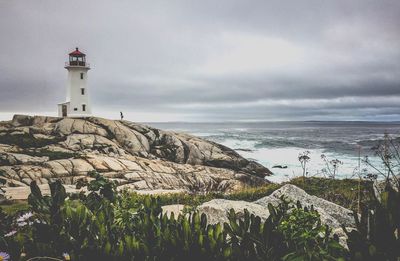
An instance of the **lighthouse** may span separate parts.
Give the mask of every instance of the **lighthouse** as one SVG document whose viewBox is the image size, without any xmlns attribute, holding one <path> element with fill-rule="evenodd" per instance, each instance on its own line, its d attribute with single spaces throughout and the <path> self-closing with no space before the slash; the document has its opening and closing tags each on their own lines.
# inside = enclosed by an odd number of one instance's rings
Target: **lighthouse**
<svg viewBox="0 0 400 261">
<path fill-rule="evenodd" d="M 68 71 L 68 75 L 66 87 L 67 92 L 66 95 L 66 101 L 62 103 L 58 104 L 58 117 L 85 117 L 91 115 L 91 108 L 89 100 L 89 95 L 87 83 L 87 74 L 90 69 L 89 65 L 86 61 L 86 55 L 77 48 L 73 52 L 69 53 L 69 60 L 65 64 L 65 68 Z"/>
</svg>

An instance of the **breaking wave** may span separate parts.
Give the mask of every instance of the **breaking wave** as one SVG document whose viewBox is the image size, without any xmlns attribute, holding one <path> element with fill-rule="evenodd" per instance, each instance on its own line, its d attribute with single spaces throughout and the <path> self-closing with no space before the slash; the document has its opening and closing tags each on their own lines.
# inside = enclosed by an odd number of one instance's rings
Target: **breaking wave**
<svg viewBox="0 0 400 261">
<path fill-rule="evenodd" d="M 400 137 L 400 123 L 351 122 L 279 122 L 273 123 L 261 122 L 253 123 L 169 123 L 151 124 L 154 126 L 167 129 L 186 132 L 224 145 L 233 149 L 246 158 L 256 160 L 270 169 L 275 175 L 267 179 L 280 181 L 301 175 L 302 171 L 298 158 L 299 152 L 310 151 L 310 160 L 308 164 L 308 175 L 314 175 L 323 176 L 327 166 L 326 162 L 321 158 L 322 153 L 329 159 L 339 159 L 343 164 L 339 165 L 337 178 L 350 178 L 358 173 L 358 166 L 367 173 L 375 173 L 362 159 L 367 155 L 374 166 L 380 167 L 380 160 L 374 155 L 374 149 L 383 139 L 385 132 L 394 137 Z"/>
</svg>

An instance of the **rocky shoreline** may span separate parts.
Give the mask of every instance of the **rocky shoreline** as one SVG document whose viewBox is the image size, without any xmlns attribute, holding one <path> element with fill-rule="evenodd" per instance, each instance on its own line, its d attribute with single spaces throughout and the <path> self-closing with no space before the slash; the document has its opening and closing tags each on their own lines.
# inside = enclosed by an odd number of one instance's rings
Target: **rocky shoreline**
<svg viewBox="0 0 400 261">
<path fill-rule="evenodd" d="M 38 116 L 15 115 L 11 121 L 0 122 L 0 171 L 4 173 L 7 182 L 5 190 L 12 196 L 18 189 L 20 195 L 26 190 L 25 194 L 29 193 L 29 184 L 34 181 L 43 186 L 56 179 L 60 179 L 66 185 L 73 185 L 81 179 L 90 179 L 86 174 L 91 171 L 96 171 L 112 180 L 116 181 L 119 189 L 128 189 L 134 191 L 149 191 L 156 190 L 169 191 L 208 192 L 212 191 L 225 192 L 239 190 L 245 187 L 259 186 L 269 182 L 263 178 L 272 174 L 270 170 L 256 162 L 247 160 L 231 149 L 219 144 L 182 133 L 159 130 L 145 125 L 126 121 L 109 120 L 95 117 L 81 118 L 65 118 Z"/>
</svg>

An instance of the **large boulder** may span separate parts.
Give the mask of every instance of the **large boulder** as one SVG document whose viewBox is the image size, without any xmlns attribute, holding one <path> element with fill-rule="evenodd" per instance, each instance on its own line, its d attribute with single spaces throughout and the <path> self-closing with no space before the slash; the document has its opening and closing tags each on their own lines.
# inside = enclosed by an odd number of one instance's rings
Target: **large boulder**
<svg viewBox="0 0 400 261">
<path fill-rule="evenodd" d="M 118 144 L 124 148 L 133 155 L 142 156 L 146 157 L 150 151 L 150 147 L 149 142 L 146 137 L 137 131 L 128 127 L 119 121 L 117 121 L 91 117 L 88 120 L 95 124 L 104 128 L 108 132 L 109 138 L 114 139 Z"/>
<path fill-rule="evenodd" d="M 273 205 L 278 205 L 281 200 L 282 195 L 286 199 L 294 204 L 298 201 L 305 207 L 305 206 L 309 207 L 313 206 L 320 214 L 322 223 L 329 225 L 329 226 L 337 228 L 343 225 L 350 227 L 354 227 L 355 223 L 352 211 L 341 206 L 318 197 L 307 194 L 305 191 L 291 184 L 288 184 L 275 191 L 270 195 L 260 199 L 253 203 L 266 207 L 270 203 Z"/>
<path fill-rule="evenodd" d="M 318 197 L 307 194 L 305 191 L 291 184 L 288 184 L 275 191 L 270 195 L 253 202 L 227 200 L 221 199 L 215 199 L 198 206 L 199 211 L 206 214 L 211 223 L 224 222 L 227 220 L 227 214 L 231 208 L 238 212 L 239 216 L 243 214 L 245 208 L 252 214 L 259 216 L 263 219 L 265 219 L 269 216 L 268 205 L 270 203 L 275 206 L 282 202 L 282 197 L 289 202 L 293 206 L 299 201 L 303 207 L 312 207 L 320 213 L 322 223 L 328 225 L 333 228 L 340 228 L 342 224 L 348 227 L 355 227 L 355 222 L 352 215 L 352 211 L 333 203 Z"/>
<path fill-rule="evenodd" d="M 211 224 L 219 223 L 223 223 L 228 221 L 227 213 L 233 208 L 239 218 L 244 217 L 244 210 L 247 209 L 249 213 L 258 216 L 263 220 L 264 220 L 269 216 L 269 212 L 267 208 L 258 204 L 253 203 L 244 201 L 237 201 L 221 199 L 214 199 L 199 206 L 197 209 L 200 213 L 206 214 L 208 222 Z"/>
<path fill-rule="evenodd" d="M 227 168 L 252 174 L 260 177 L 264 177 L 273 174 L 271 172 L 259 163 L 245 159 L 233 150 L 220 144 L 182 133 L 158 131 L 159 138 L 155 140 L 152 152 L 156 156 L 180 163 L 185 163 L 193 165 L 204 165 L 223 168 Z"/>
<path fill-rule="evenodd" d="M 106 137 L 107 135 L 107 131 L 103 128 L 88 121 L 84 119 L 67 118 L 63 118 L 63 119 L 57 122 L 54 127 L 54 132 L 60 135 L 82 134 L 90 134 L 102 136 Z"/>
</svg>

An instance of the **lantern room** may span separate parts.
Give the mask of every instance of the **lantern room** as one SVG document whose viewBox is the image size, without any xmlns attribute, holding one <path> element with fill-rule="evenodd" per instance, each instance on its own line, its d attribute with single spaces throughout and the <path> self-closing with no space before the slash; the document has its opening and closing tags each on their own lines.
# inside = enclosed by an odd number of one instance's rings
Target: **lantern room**
<svg viewBox="0 0 400 261">
<path fill-rule="evenodd" d="M 70 53 L 69 54 L 69 61 L 68 66 L 81 66 L 86 67 L 86 55 L 80 51 L 79 50 L 77 47 L 76 50 Z"/>
</svg>

